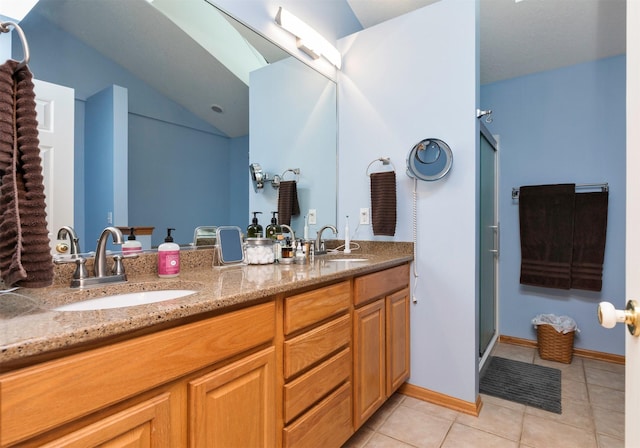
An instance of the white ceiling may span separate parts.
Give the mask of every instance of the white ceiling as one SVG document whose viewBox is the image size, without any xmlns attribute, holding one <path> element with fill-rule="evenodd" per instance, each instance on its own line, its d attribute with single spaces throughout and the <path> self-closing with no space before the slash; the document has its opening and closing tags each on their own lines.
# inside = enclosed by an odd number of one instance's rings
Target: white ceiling
<svg viewBox="0 0 640 448">
<path fill-rule="evenodd" d="M 144 0 L 109 0 L 104 2 L 81 0 L 41 0 L 34 9 L 134 74 L 199 117 L 231 137 L 246 135 L 248 131 L 248 86 L 185 34 L 173 30 L 167 18 Z M 482 84 L 624 53 L 626 34 L 626 0 L 480 0 L 480 76 Z M 438 0 L 346 0 L 365 29 Z M 211 110 L 211 104 L 220 104 L 225 112 L 218 115 Z"/>
<path fill-rule="evenodd" d="M 483 84 L 625 53 L 626 49 L 626 0 L 480 0 L 480 82 Z M 381 22 L 432 3 L 439 0 L 346 0 L 365 29 Z"/>
<path fill-rule="evenodd" d="M 112 60 L 200 118 L 220 130 L 229 137 L 247 135 L 249 131 L 249 90 L 247 85 L 185 33 L 171 23 L 169 19 L 145 0 L 118 0 L 98 1 L 76 0 L 41 0 L 31 12 L 41 14 L 58 26 Z M 225 113 L 214 113 L 210 107 L 214 104 L 222 105 Z"/>
</svg>

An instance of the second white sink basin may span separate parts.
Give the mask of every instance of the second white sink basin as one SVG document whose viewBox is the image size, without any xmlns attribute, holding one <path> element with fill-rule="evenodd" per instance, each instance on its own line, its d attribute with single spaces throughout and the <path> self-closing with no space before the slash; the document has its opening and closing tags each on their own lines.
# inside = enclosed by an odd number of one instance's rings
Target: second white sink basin
<svg viewBox="0 0 640 448">
<path fill-rule="evenodd" d="M 135 306 L 159 302 L 187 296 L 198 292 L 194 290 L 158 290 L 156 291 L 145 291 L 130 293 L 114 295 L 76 302 L 54 308 L 53 311 L 83 311 L 109 309 Z"/>
</svg>

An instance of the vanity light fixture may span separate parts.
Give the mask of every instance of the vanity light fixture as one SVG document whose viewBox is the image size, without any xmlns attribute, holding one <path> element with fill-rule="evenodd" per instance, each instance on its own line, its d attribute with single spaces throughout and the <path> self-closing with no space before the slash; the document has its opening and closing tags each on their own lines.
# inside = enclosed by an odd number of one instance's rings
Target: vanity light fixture
<svg viewBox="0 0 640 448">
<path fill-rule="evenodd" d="M 314 59 L 317 59 L 322 56 L 339 69 L 341 68 L 341 56 L 340 52 L 316 31 L 304 22 L 280 6 L 275 19 L 277 24 L 297 38 L 297 47 Z"/>
</svg>

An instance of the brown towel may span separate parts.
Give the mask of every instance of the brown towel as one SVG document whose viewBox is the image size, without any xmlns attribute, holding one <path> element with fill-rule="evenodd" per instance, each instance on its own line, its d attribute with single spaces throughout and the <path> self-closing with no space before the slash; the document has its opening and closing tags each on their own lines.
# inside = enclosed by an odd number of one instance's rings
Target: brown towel
<svg viewBox="0 0 640 448">
<path fill-rule="evenodd" d="M 280 184 L 278 198 L 278 219 L 280 224 L 291 225 L 291 216 L 296 216 L 300 214 L 297 192 L 297 185 L 296 181 L 281 181 Z"/>
<path fill-rule="evenodd" d="M 575 208 L 571 286 L 573 288 L 594 291 L 602 291 L 602 277 L 606 237 L 607 224 L 608 192 L 592 192 L 590 193 L 580 193 L 575 195 Z"/>
<path fill-rule="evenodd" d="M 575 184 L 561 184 L 556 185 L 526 186 L 520 187 L 519 206 L 521 250 L 521 263 L 520 284 L 539 286 L 563 289 L 571 289 L 571 269 L 573 248 Z"/>
<path fill-rule="evenodd" d="M 8 61 L 0 67 L 0 273 L 6 286 L 15 285 L 26 287 L 45 287 L 52 284 L 53 276 L 53 265 L 50 250 L 45 209 L 45 199 L 36 116 L 35 97 L 32 75 L 26 66 L 16 71 L 18 63 L 14 61 Z"/>
<path fill-rule="evenodd" d="M 396 219 L 396 180 L 395 171 L 383 171 L 385 172 L 371 173 L 370 178 L 371 202 L 371 210 L 373 233 L 375 235 L 384 235 L 391 236 L 395 235 Z"/>
</svg>

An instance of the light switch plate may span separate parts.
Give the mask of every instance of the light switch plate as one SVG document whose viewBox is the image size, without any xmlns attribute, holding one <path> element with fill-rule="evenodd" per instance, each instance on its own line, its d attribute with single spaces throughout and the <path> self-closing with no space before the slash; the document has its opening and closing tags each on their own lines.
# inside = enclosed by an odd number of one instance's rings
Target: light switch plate
<svg viewBox="0 0 640 448">
<path fill-rule="evenodd" d="M 309 225 L 313 225 L 317 224 L 317 220 L 316 209 L 309 209 L 308 214 L 308 223 Z"/>
</svg>

